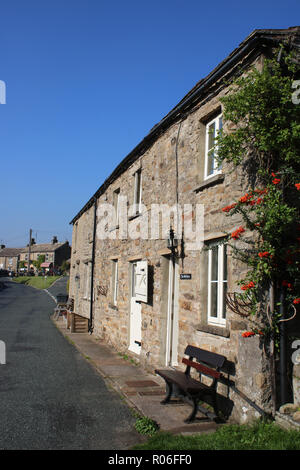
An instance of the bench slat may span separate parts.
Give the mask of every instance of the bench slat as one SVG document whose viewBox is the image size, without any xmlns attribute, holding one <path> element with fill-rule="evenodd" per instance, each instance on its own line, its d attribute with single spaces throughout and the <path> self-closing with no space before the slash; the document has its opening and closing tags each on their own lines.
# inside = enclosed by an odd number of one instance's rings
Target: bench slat
<svg viewBox="0 0 300 470">
<path fill-rule="evenodd" d="M 218 368 L 222 367 L 226 359 L 225 356 L 219 355 L 219 354 L 208 351 L 189 345 L 188 345 L 184 353 L 190 357 L 195 357 L 198 361 L 203 362 L 208 365 Z"/>
<path fill-rule="evenodd" d="M 204 384 L 180 371 L 166 370 L 155 370 L 155 374 L 156 373 L 166 380 L 172 381 L 174 383 L 180 388 L 185 391 L 188 391 L 192 393 L 196 393 L 205 390 L 208 392 L 213 392 L 213 390 L 209 385 Z"/>
<path fill-rule="evenodd" d="M 219 379 L 221 375 L 218 371 L 211 369 L 207 367 L 202 364 L 197 363 L 193 361 L 191 361 L 183 357 L 182 362 L 186 365 L 194 368 L 200 372 L 215 378 L 218 379 Z"/>
</svg>

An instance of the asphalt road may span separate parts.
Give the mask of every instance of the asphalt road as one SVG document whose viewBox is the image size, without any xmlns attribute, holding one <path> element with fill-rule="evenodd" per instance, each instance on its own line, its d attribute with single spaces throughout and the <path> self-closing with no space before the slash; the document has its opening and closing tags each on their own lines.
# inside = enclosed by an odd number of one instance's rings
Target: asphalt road
<svg viewBox="0 0 300 470">
<path fill-rule="evenodd" d="M 128 408 L 114 391 L 108 389 L 103 380 L 88 362 L 63 336 L 49 318 L 55 306 L 53 299 L 45 292 L 8 281 L 6 289 L 0 290 L 0 339 L 6 343 L 6 364 L 0 364 L 0 450 L 62 449 L 69 450 L 73 449 L 84 450 L 94 449 L 119 450 L 126 449 L 140 440 L 133 427 L 134 419 Z M 61 281 L 48 290 L 53 294 L 63 293 L 64 283 Z"/>
</svg>

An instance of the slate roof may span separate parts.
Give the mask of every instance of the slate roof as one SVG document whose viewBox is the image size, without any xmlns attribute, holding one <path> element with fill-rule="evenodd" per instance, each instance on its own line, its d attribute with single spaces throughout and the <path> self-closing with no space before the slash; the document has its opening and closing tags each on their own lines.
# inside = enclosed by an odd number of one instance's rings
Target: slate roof
<svg viewBox="0 0 300 470">
<path fill-rule="evenodd" d="M 32 245 L 30 251 L 32 252 L 30 253 L 49 252 L 53 252 L 60 248 L 62 246 L 66 244 L 68 242 L 64 242 L 60 243 L 56 243 L 52 244 L 53 243 L 43 244 L 36 244 Z M 21 249 L 20 248 L 20 252 L 24 253 L 28 253 L 28 246 Z"/>
<path fill-rule="evenodd" d="M 21 253 L 23 249 L 21 248 L 5 248 L 1 250 L 0 251 L 0 257 L 13 257 L 17 256 Z"/>
</svg>

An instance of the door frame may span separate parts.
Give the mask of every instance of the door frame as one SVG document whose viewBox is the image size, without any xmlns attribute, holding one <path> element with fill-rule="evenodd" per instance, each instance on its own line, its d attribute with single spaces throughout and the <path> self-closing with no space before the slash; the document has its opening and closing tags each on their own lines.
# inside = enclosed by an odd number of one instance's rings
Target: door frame
<svg viewBox="0 0 300 470">
<path fill-rule="evenodd" d="M 139 313 L 140 317 L 140 332 L 139 336 L 140 336 L 136 341 L 140 341 L 141 343 L 141 329 L 142 324 L 141 311 L 141 302 L 135 301 L 133 299 L 134 299 L 133 295 L 134 281 L 134 268 L 140 259 L 135 259 L 137 260 L 131 261 L 129 263 L 129 272 L 130 280 L 129 284 L 130 288 L 129 294 L 130 292 L 129 301 L 129 334 L 128 343 L 129 341 L 128 349 L 129 351 L 134 353 L 140 356 L 141 348 L 142 347 L 137 344 L 136 345 L 133 343 L 132 332 L 132 305 L 133 301 L 135 302 L 137 308 L 138 307 L 140 311 Z"/>
<path fill-rule="evenodd" d="M 178 316 L 179 310 L 178 306 L 179 290 L 179 284 L 178 280 L 179 272 L 179 266 L 178 261 L 171 256 L 167 256 L 168 264 L 168 284 L 166 322 L 165 349 L 165 366 L 178 366 L 178 350 L 179 328 L 179 320 Z"/>
</svg>

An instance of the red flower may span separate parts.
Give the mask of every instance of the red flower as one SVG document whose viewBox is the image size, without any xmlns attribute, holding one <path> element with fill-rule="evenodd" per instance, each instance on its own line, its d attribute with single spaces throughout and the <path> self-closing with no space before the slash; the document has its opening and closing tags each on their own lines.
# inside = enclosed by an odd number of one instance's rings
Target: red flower
<svg viewBox="0 0 300 470">
<path fill-rule="evenodd" d="M 258 198 L 256 201 L 256 204 L 260 204 L 263 200 L 262 198 Z"/>
<path fill-rule="evenodd" d="M 288 282 L 287 280 L 283 280 L 282 282 L 282 286 L 288 287 L 288 288 L 292 289 L 293 287 L 292 283 Z"/>
<path fill-rule="evenodd" d="M 247 285 L 243 285 L 241 288 L 241 290 L 247 290 L 251 288 L 255 287 L 255 283 L 252 281 L 250 281 Z"/>
<path fill-rule="evenodd" d="M 258 253 L 258 256 L 261 258 L 272 257 L 272 255 L 267 251 L 263 252 Z"/>
<path fill-rule="evenodd" d="M 300 189 L 300 183 L 296 183 L 295 186 L 299 192 Z"/>
<path fill-rule="evenodd" d="M 239 201 L 243 203 L 249 202 L 253 196 L 253 195 L 246 193 L 245 195 L 241 197 Z"/>
<path fill-rule="evenodd" d="M 296 304 L 300 304 L 300 298 L 295 298 L 297 299 L 294 299 L 293 303 Z"/>
<path fill-rule="evenodd" d="M 231 205 L 229 205 L 227 206 L 222 209 L 223 212 L 228 212 L 236 206 L 236 203 L 235 203 Z"/>
<path fill-rule="evenodd" d="M 238 229 L 231 234 L 231 237 L 234 239 L 238 239 L 241 233 L 245 232 L 245 229 L 243 227 L 239 227 Z"/>
<path fill-rule="evenodd" d="M 255 335 L 255 333 L 250 331 L 245 331 L 247 332 L 242 333 L 242 337 L 250 337 Z"/>
<path fill-rule="evenodd" d="M 272 179 L 274 180 L 272 181 L 274 185 L 275 185 L 279 184 L 281 180 L 278 178 L 274 178 L 276 179 Z"/>
<path fill-rule="evenodd" d="M 254 191 L 258 194 L 261 195 L 268 193 L 267 192 L 267 188 L 266 188 L 262 190 L 257 189 L 257 190 Z"/>
</svg>

